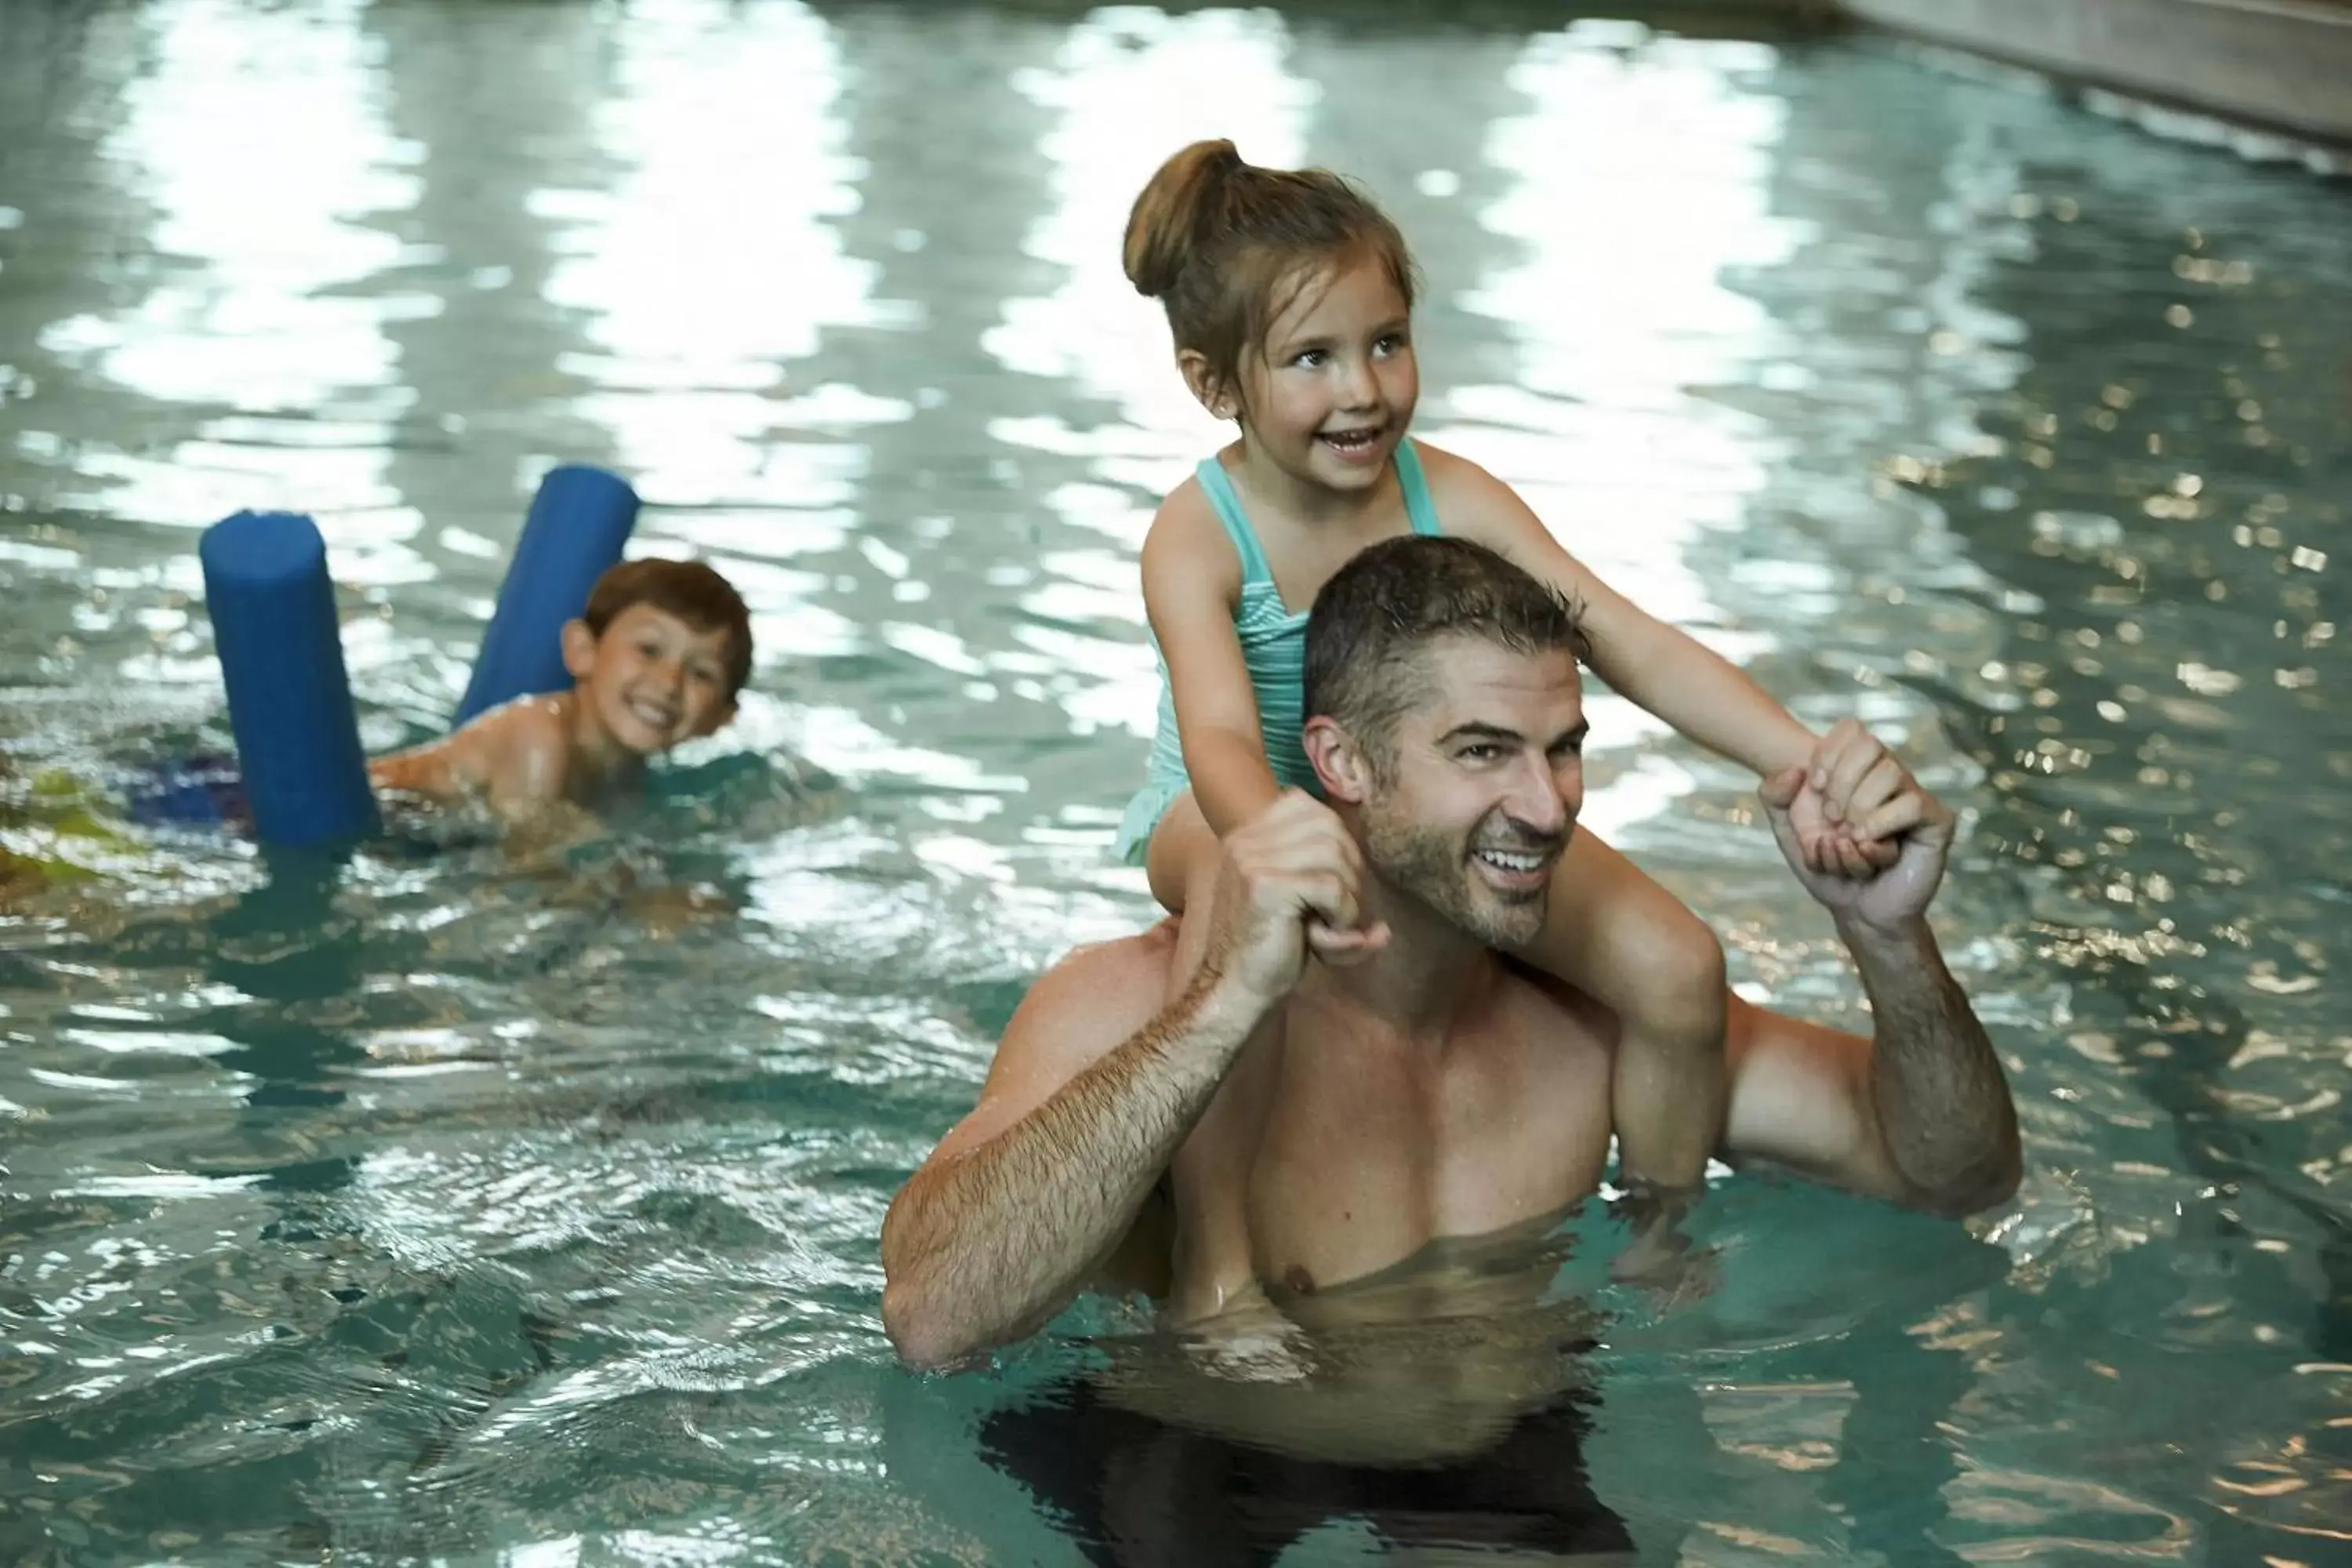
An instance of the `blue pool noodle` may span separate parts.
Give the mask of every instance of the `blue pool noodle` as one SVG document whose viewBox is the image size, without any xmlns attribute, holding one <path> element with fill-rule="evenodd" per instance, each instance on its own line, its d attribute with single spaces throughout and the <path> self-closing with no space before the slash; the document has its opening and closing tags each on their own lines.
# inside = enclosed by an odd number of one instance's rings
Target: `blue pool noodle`
<svg viewBox="0 0 2352 1568">
<path fill-rule="evenodd" d="M 637 516 L 640 499 L 627 483 L 607 471 L 582 465 L 564 465 L 552 469 L 541 482 L 530 509 L 454 723 L 461 726 L 478 714 L 518 697 L 563 689 L 572 684 L 560 647 L 562 627 L 583 614 L 596 579 L 619 562 Z"/>
<path fill-rule="evenodd" d="M 299 847 L 363 837 L 377 828 L 378 817 L 350 695 L 323 538 L 307 515 L 243 511 L 211 526 L 200 540 L 199 555 L 247 803 L 257 837 L 266 844 Z"/>
</svg>

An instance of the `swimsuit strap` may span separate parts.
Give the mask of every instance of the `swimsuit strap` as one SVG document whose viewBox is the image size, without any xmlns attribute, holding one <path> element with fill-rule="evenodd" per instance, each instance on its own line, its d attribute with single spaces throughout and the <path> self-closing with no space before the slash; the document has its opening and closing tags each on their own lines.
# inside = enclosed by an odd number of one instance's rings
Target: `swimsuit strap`
<svg viewBox="0 0 2352 1568">
<path fill-rule="evenodd" d="M 1443 532 L 1414 444 L 1409 437 L 1399 442 L 1395 456 L 1395 462 L 1412 530 L 1417 534 L 1437 535 Z"/>
<path fill-rule="evenodd" d="M 1272 581 L 1269 565 L 1230 479 L 1220 462 L 1213 457 L 1200 461 L 1195 473 L 1211 500 L 1214 511 L 1240 556 L 1244 584 Z"/>
<path fill-rule="evenodd" d="M 1241 563 L 1244 584 L 1273 581 L 1268 563 L 1230 479 L 1221 463 L 1213 457 L 1199 463 L 1195 471 L 1221 524 L 1235 548 Z M 1437 535 L 1443 532 L 1414 444 L 1408 438 L 1398 445 L 1394 458 L 1411 529 L 1417 534 Z"/>
</svg>

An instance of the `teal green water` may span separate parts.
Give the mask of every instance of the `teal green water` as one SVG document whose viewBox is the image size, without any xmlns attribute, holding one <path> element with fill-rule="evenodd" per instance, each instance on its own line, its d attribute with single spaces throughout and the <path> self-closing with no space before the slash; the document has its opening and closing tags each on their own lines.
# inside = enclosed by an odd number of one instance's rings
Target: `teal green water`
<svg viewBox="0 0 2352 1568">
<path fill-rule="evenodd" d="M 1051 1515 L 979 1455 L 982 1415 L 1069 1366 L 1099 1306 L 983 1375 L 919 1381 L 897 1371 L 877 1326 L 876 1234 L 890 1193 L 972 1096 L 998 1026 L 1058 951 L 1148 918 L 1143 884 L 1108 854 L 1156 697 L 1134 566 L 1150 507 L 1216 437 L 1169 373 L 1161 328 L 1117 272 L 1125 204 L 1160 155 L 1196 133 L 1358 174 L 1390 203 L 1427 267 L 1423 434 L 1489 464 L 1618 585 L 1723 647 L 1812 720 L 1861 712 L 1968 813 L 1942 929 L 2013 1070 L 2029 1142 L 2021 1196 L 1967 1230 L 1753 1177 L 1727 1184 L 1704 1218 L 1714 1293 L 1666 1312 L 1604 1289 L 1591 1481 L 1654 1563 L 2314 1563 L 2341 1560 L 2352 1524 L 2352 1023 L 2342 1006 L 2352 748 L 2340 578 L 2352 562 L 2352 198 L 2301 170 L 2157 141 L 2011 84 L 1966 81 L 1857 44 L 1710 41 L 1488 11 L 1457 19 L 779 4 L 0 4 L 0 752 L 12 770 L 0 847 L 86 873 L 9 896 L 0 924 L 0 1558 L 10 1562 L 1076 1563 Z M 246 505 L 312 510 L 333 542 L 353 683 L 373 746 L 427 732 L 453 705 L 530 485 L 555 460 L 613 465 L 646 495 L 642 549 L 711 555 L 755 605 L 761 663 L 738 729 L 698 752 L 652 817 L 556 879 L 520 875 L 481 845 L 387 842 L 323 883 L 265 872 L 241 845 L 125 826 L 107 795 L 138 763 L 226 742 L 193 548 L 203 524 Z M 1601 701 L 1589 816 L 1714 921 L 1750 994 L 1853 1020 L 1857 991 L 1723 764 Z M 1343 1520 L 1310 1533 L 1285 1562 L 1360 1561 L 1372 1538 Z M 699 887 L 740 911 L 687 918 L 663 894 Z M 1612 1237 L 1584 1220 L 1561 1239 L 1589 1260 Z"/>
</svg>

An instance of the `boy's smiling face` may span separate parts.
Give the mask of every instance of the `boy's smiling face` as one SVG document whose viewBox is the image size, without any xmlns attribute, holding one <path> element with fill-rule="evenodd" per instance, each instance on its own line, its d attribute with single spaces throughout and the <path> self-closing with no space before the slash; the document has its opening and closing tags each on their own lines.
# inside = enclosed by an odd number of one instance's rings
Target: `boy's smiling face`
<svg viewBox="0 0 2352 1568">
<path fill-rule="evenodd" d="M 650 757 L 720 729 L 733 717 L 736 704 L 727 689 L 730 633 L 724 627 L 701 631 L 671 613 L 643 602 L 625 606 L 608 623 L 601 638 L 577 619 L 565 626 L 563 636 L 565 664 L 575 680 L 583 707 L 618 746 L 638 756 Z"/>
</svg>

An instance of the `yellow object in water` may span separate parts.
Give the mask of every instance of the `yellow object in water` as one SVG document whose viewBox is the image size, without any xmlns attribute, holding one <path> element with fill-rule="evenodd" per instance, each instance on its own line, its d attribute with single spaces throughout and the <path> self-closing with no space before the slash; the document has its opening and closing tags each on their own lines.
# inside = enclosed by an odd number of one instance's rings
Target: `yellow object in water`
<svg viewBox="0 0 2352 1568">
<path fill-rule="evenodd" d="M 64 771 L 51 769 L 33 776 L 26 820 L 49 828 L 60 837 L 97 841 L 110 849 L 129 849 L 132 845 L 96 813 L 106 805 L 105 796 L 94 786 Z"/>
<path fill-rule="evenodd" d="M 28 791 L 0 793 L 0 893 L 28 891 L 38 886 L 90 881 L 101 873 L 81 862 L 94 851 L 100 855 L 134 852 L 135 847 L 104 815 L 107 798 L 95 786 L 62 770 L 47 770 L 30 777 Z"/>
<path fill-rule="evenodd" d="M 98 871 L 64 858 L 20 853 L 0 842 L 0 897 L 30 892 L 39 888 L 87 882 L 99 877 Z"/>
</svg>

